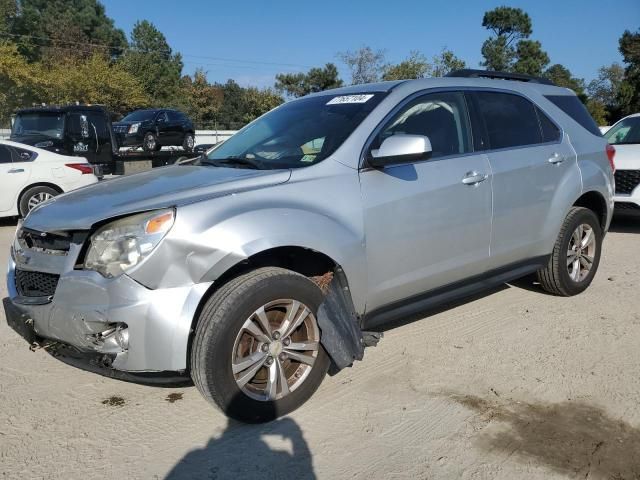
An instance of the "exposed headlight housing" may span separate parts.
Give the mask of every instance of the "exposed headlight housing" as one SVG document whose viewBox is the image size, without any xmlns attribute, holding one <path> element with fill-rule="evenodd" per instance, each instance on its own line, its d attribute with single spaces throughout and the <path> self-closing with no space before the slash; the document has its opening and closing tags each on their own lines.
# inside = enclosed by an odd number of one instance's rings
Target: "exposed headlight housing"
<svg viewBox="0 0 640 480">
<path fill-rule="evenodd" d="M 89 248 L 85 258 L 84 269 L 96 271 L 108 278 L 116 277 L 126 272 L 139 264 L 148 257 L 173 226 L 175 218 L 175 213 L 173 209 L 168 209 L 129 216 L 110 223 L 102 227 L 91 236 Z"/>
<path fill-rule="evenodd" d="M 135 123 L 131 125 L 128 131 L 129 134 L 132 134 L 137 133 L 138 130 L 141 124 L 142 123 Z"/>
</svg>

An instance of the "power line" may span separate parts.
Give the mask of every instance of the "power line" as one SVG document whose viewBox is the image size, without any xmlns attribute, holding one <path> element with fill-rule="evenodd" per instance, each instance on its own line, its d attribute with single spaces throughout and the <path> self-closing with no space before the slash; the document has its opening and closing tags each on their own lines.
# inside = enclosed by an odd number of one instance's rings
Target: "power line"
<svg viewBox="0 0 640 480">
<path fill-rule="evenodd" d="M 208 60 L 250 64 L 272 66 L 284 66 L 300 68 L 312 68 L 312 66 L 300 64 L 279 62 L 273 62 L 232 58 L 219 57 L 189 54 L 178 52 L 182 57 L 197 58 Z M 67 40 L 52 40 L 67 45 L 76 45 L 80 46 L 101 48 L 111 50 L 118 50 L 125 52 L 159 53 L 168 55 L 174 53 L 171 48 L 165 49 L 158 49 L 143 51 L 137 49 L 129 46 L 112 45 L 86 42 L 79 42 Z M 0 37 L 11 37 L 26 38 L 46 41 L 51 42 L 52 38 L 26 34 L 0 33 Z M 54 48 L 66 50 L 74 50 L 67 47 L 61 47 L 56 45 Z M 49 47 L 52 45 L 41 45 L 38 47 Z"/>
</svg>

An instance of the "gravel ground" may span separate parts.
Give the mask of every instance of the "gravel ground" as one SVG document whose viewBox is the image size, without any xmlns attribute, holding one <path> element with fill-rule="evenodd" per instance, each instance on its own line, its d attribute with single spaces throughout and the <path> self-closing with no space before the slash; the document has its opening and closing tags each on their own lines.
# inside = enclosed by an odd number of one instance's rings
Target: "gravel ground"
<svg viewBox="0 0 640 480">
<path fill-rule="evenodd" d="M 353 478 L 357 479 L 398 478 L 615 478 L 640 478 L 640 255 L 640 220 L 617 221 L 606 239 L 599 273 L 588 292 L 573 298 L 558 298 L 541 293 L 531 281 L 520 281 L 430 314 L 425 319 L 388 329 L 379 346 L 366 351 L 365 360 L 333 377 L 328 377 L 314 397 L 296 413 L 268 425 L 250 426 L 231 422 L 204 401 L 194 387 L 176 388 L 149 387 L 106 378 L 71 367 L 41 350 L 32 353 L 24 341 L 0 319 L 0 478 L 212 478 Z M 0 262 L 5 262 L 15 225 L 7 221 L 0 225 Z"/>
</svg>

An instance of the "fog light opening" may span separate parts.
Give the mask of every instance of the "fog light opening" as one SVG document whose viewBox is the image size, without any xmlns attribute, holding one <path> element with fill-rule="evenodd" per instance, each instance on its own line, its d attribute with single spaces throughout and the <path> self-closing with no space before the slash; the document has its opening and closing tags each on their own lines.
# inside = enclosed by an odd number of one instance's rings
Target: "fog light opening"
<svg viewBox="0 0 640 480">
<path fill-rule="evenodd" d="M 124 351 L 128 350 L 129 346 L 129 336 L 128 325 L 125 323 L 121 323 L 117 326 L 114 338 L 119 347 Z"/>
</svg>

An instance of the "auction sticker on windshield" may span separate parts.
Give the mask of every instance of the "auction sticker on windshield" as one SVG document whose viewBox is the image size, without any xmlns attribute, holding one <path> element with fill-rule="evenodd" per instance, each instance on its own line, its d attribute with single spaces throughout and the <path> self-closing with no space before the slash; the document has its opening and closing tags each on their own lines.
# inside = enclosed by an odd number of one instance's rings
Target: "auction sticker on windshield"
<svg viewBox="0 0 640 480">
<path fill-rule="evenodd" d="M 348 95 L 335 97 L 328 102 L 327 101 L 327 105 L 345 104 L 364 103 L 366 102 L 374 96 L 373 94 L 361 94 L 359 95 Z"/>
</svg>

